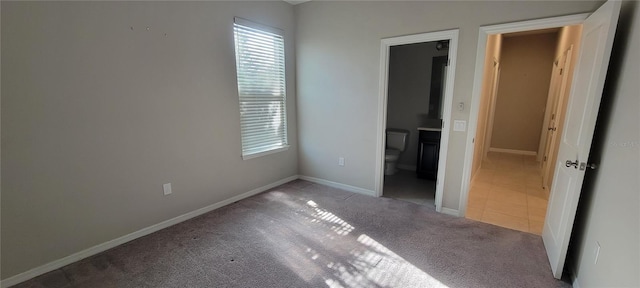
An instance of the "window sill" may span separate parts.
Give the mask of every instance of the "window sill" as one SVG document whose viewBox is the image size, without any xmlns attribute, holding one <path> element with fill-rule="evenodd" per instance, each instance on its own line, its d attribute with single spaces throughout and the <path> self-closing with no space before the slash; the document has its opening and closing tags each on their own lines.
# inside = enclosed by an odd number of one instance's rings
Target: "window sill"
<svg viewBox="0 0 640 288">
<path fill-rule="evenodd" d="M 242 159 L 245 160 L 256 158 L 264 156 L 281 152 L 286 151 L 288 150 L 289 146 L 290 145 L 287 145 L 280 148 L 278 148 L 262 152 L 254 153 L 252 154 L 242 155 Z"/>
</svg>

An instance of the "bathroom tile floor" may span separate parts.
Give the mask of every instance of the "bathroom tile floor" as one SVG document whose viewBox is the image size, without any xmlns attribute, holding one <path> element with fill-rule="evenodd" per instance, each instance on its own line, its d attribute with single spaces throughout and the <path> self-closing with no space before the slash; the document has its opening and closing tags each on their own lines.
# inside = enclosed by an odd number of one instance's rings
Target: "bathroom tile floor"
<svg viewBox="0 0 640 288">
<path fill-rule="evenodd" d="M 417 178 L 415 171 L 399 170 L 395 175 L 385 175 L 384 178 L 383 197 L 391 198 L 414 203 L 431 207 L 435 210 L 435 181 L 425 179 Z"/>
<path fill-rule="evenodd" d="M 546 212 L 549 191 L 542 188 L 542 179 L 539 166 L 535 156 L 520 155 L 504 153 L 489 152 L 487 158 L 483 162 L 481 168 L 474 177 L 469 193 L 466 216 L 467 218 L 512 229 L 541 235 Z"/>
</svg>

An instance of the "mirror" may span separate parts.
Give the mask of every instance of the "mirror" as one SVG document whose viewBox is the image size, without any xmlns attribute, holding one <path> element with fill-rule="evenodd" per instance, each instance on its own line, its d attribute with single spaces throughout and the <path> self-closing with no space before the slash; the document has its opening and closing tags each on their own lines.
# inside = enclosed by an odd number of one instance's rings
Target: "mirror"
<svg viewBox="0 0 640 288">
<path fill-rule="evenodd" d="M 430 89 L 429 104 L 429 110 L 427 114 L 429 119 L 442 119 L 443 108 L 444 90 L 445 85 L 446 81 L 446 77 L 448 62 L 448 56 L 438 56 L 432 58 L 432 69 Z"/>
</svg>

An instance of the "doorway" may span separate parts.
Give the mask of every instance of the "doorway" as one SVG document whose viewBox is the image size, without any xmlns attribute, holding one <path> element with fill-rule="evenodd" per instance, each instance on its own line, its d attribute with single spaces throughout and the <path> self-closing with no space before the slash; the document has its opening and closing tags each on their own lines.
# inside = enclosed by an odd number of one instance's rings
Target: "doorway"
<svg viewBox="0 0 640 288">
<path fill-rule="evenodd" d="M 621 5 L 619 1 L 607 1 L 593 13 L 566 16 L 504 24 L 480 27 L 478 51 L 475 73 L 470 119 L 477 119 L 478 115 L 484 65 L 483 60 L 486 50 L 487 39 L 489 35 L 559 27 L 570 25 L 581 25 L 580 42 L 581 51 L 576 58 L 576 69 L 572 79 L 571 92 L 566 102 L 566 123 L 562 126 L 565 130 L 558 134 L 560 139 L 554 173 L 543 230 L 542 237 L 554 277 L 561 278 L 571 233 L 586 168 L 595 167 L 586 162 L 589 153 L 601 98 L 610 55 Z M 463 215 L 466 211 L 467 201 L 471 176 L 475 137 L 468 137 L 463 174 L 460 208 Z M 475 121 L 470 123 L 469 132 L 474 136 L 476 129 Z"/>
<path fill-rule="evenodd" d="M 449 134 L 448 124 L 450 119 L 457 48 L 458 29 L 382 39 L 381 44 L 381 63 L 378 128 L 378 137 L 376 169 L 376 196 L 398 197 L 398 192 L 413 195 L 406 195 L 405 199 L 413 199 L 417 203 L 435 206 L 436 211 L 443 212 L 441 207 L 445 173 L 446 157 Z M 397 174 L 385 176 L 385 157 L 387 145 L 387 128 L 407 132 L 406 147 L 397 161 Z M 423 53 L 423 62 L 429 65 L 416 65 L 423 73 L 422 79 L 417 71 L 406 71 L 411 69 L 401 69 L 403 61 L 412 64 L 417 64 L 406 61 L 414 53 Z M 426 157 L 431 154 L 431 166 L 427 167 L 427 161 L 422 161 L 420 156 Z M 395 82 L 408 81 L 412 77 L 411 84 L 393 86 Z M 415 85 L 422 89 L 406 89 L 408 85 Z M 416 111 L 409 113 L 402 113 L 408 109 Z M 433 139 L 436 133 L 438 139 Z"/>
<path fill-rule="evenodd" d="M 435 208 L 435 197 L 438 155 L 439 151 L 442 116 L 443 90 L 447 70 L 449 40 L 442 40 L 391 46 L 389 56 L 389 66 L 386 129 L 385 164 L 383 197 L 406 201 Z M 429 141 L 424 140 L 430 135 Z"/>
<path fill-rule="evenodd" d="M 570 90 L 573 67 L 578 56 L 582 22 L 588 16 L 584 14 L 569 16 L 529 21 L 513 27 L 495 26 L 480 32 L 479 44 L 477 64 L 482 70 L 476 68 L 476 79 L 482 79 L 474 84 L 474 99 L 471 109 L 471 118 L 478 121 L 470 121 L 470 131 L 475 131 L 475 135 L 467 146 L 468 151 L 473 157 L 465 160 L 465 177 L 468 181 L 463 189 L 462 200 L 462 214 L 469 218 L 509 228 L 541 235 L 543 229 L 550 191 L 548 182 L 544 185 L 544 171 L 552 171 L 557 157 L 557 149 L 559 137 L 554 136 L 562 134 L 562 123 Z M 546 62 L 549 77 L 546 87 L 544 107 L 536 120 L 538 125 L 538 138 L 531 142 L 529 148 L 514 148 L 510 149 L 494 145 L 493 140 L 495 132 L 494 118 L 504 72 L 504 64 L 501 58 L 503 43 L 507 37 L 530 36 L 538 34 L 557 32 L 554 56 Z M 512 205 L 500 205 L 495 201 L 489 202 L 490 198 L 506 203 Z M 535 127 L 530 129 L 532 133 L 536 132 Z M 490 190 L 501 190 L 493 193 Z M 553 121 L 548 120 L 555 116 Z"/>
<path fill-rule="evenodd" d="M 561 129 L 565 108 L 562 101 L 568 98 L 567 80 L 571 77 L 573 70 L 571 58 L 580 40 L 581 25 L 556 28 L 489 35 L 485 60 L 485 72 L 476 137 L 479 148 L 475 151 L 466 217 L 475 220 L 525 232 L 542 235 L 550 189 L 543 182 L 545 172 L 553 168 L 551 159 L 558 144 L 556 135 Z"/>
</svg>

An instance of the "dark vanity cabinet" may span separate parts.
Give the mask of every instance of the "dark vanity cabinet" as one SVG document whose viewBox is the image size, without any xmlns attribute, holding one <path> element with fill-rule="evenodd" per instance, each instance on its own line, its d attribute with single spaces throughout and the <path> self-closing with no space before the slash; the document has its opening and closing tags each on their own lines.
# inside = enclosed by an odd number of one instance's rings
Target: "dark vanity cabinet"
<svg viewBox="0 0 640 288">
<path fill-rule="evenodd" d="M 417 177 L 436 180 L 438 167 L 441 132 L 439 131 L 431 131 L 419 130 L 419 142 L 417 160 Z"/>
</svg>

